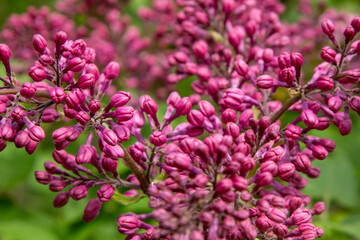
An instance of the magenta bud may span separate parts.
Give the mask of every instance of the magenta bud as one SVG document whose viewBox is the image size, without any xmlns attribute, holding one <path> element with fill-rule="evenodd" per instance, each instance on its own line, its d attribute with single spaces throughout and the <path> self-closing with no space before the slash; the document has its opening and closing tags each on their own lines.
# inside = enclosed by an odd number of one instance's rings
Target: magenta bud
<svg viewBox="0 0 360 240">
<path fill-rule="evenodd" d="M 317 79 L 316 84 L 316 88 L 317 88 L 323 91 L 330 91 L 334 86 L 333 79 L 329 77 L 325 76 L 321 76 Z"/>
<path fill-rule="evenodd" d="M 47 172 L 41 171 L 35 171 L 35 175 L 36 181 L 40 183 L 41 184 L 42 184 L 46 185 L 50 183 L 51 178 L 51 174 Z"/>
<path fill-rule="evenodd" d="M 273 176 L 277 176 L 276 175 L 278 171 L 278 167 L 276 163 L 272 161 L 265 161 L 267 162 L 263 162 L 260 167 L 260 172 L 270 172 Z"/>
<path fill-rule="evenodd" d="M 215 114 L 215 109 L 213 105 L 209 102 L 205 100 L 203 100 L 198 103 L 198 104 L 200 112 L 205 116 L 209 118 Z"/>
<path fill-rule="evenodd" d="M 321 58 L 325 61 L 331 63 L 335 63 L 336 61 L 335 59 L 336 55 L 336 51 L 331 48 L 332 47 L 326 46 L 324 47 L 323 48 L 321 52 Z"/>
<path fill-rule="evenodd" d="M 187 119 L 189 123 L 195 127 L 201 127 L 203 125 L 205 118 L 203 114 L 200 111 L 196 110 L 191 110 L 187 116 Z"/>
<path fill-rule="evenodd" d="M 72 54 L 75 56 L 79 57 L 80 56 L 84 53 L 87 46 L 85 41 L 81 39 L 77 39 L 79 40 L 74 41 L 71 46 L 72 50 Z"/>
<path fill-rule="evenodd" d="M 78 114 L 75 115 L 75 120 L 79 123 L 84 126 L 90 121 L 90 116 L 84 111 L 79 111 Z"/>
<path fill-rule="evenodd" d="M 69 194 L 65 192 L 62 192 L 57 194 L 53 201 L 53 205 L 55 208 L 59 208 L 65 206 L 68 202 L 69 198 Z"/>
<path fill-rule="evenodd" d="M 273 174 L 267 171 L 263 172 L 261 172 L 261 173 L 257 175 L 256 182 L 259 186 L 267 186 L 271 184 L 273 180 Z"/>
<path fill-rule="evenodd" d="M 73 187 L 70 191 L 70 195 L 73 199 L 77 201 L 86 197 L 88 193 L 88 189 L 84 185 L 81 185 Z"/>
<path fill-rule="evenodd" d="M 292 177 L 293 176 L 295 172 L 295 168 L 294 164 L 290 163 L 283 163 L 278 166 L 278 175 L 281 179 L 285 181 Z"/>
<path fill-rule="evenodd" d="M 118 230 L 120 233 L 129 235 L 135 233 L 139 228 L 140 222 L 136 217 L 132 216 L 120 216 L 117 221 L 118 226 Z"/>
<path fill-rule="evenodd" d="M 44 54 L 39 58 L 39 62 L 45 67 L 51 65 L 53 65 L 55 63 L 54 59 L 50 56 L 46 54 Z"/>
<path fill-rule="evenodd" d="M 304 122 L 306 126 L 312 127 L 316 127 L 316 126 L 318 123 L 318 119 L 315 113 L 309 109 L 305 109 L 307 110 L 303 110 L 301 114 L 301 118 Z"/>
<path fill-rule="evenodd" d="M 339 124 L 339 131 L 342 136 L 344 136 L 350 134 L 350 133 L 352 129 L 352 123 L 351 119 L 343 119 L 345 120 L 341 120 Z"/>
<path fill-rule="evenodd" d="M 280 238 L 284 237 L 287 233 L 288 231 L 288 227 L 286 225 L 282 224 L 275 224 L 272 231 L 276 234 L 275 235 L 279 237 Z"/>
<path fill-rule="evenodd" d="M 36 51 L 40 53 L 41 53 L 45 50 L 47 46 L 47 42 L 43 36 L 39 34 L 35 34 L 33 37 L 33 46 Z"/>
<path fill-rule="evenodd" d="M 245 36 L 245 31 L 243 27 L 241 26 L 237 26 L 233 28 L 233 30 L 228 33 L 228 39 L 231 45 L 235 48 L 237 48 L 239 45 L 241 41 Z"/>
<path fill-rule="evenodd" d="M 236 121 L 237 115 L 236 117 L 236 113 L 233 109 L 227 108 L 229 109 L 225 109 L 222 113 L 221 117 L 222 123 L 223 121 L 226 125 L 226 123 L 231 122 L 235 123 Z"/>
<path fill-rule="evenodd" d="M 201 59 L 205 58 L 205 57 L 208 52 L 208 47 L 207 43 L 203 40 L 198 40 L 200 41 L 195 42 L 193 46 L 192 47 L 193 52 L 196 57 Z"/>
<path fill-rule="evenodd" d="M 111 186 L 107 184 L 103 184 L 97 192 L 97 195 L 100 201 L 105 202 L 109 201 L 112 197 L 114 193 L 114 188 Z"/>
<path fill-rule="evenodd" d="M 296 71 L 299 71 L 300 70 L 302 65 L 303 65 L 303 58 L 301 54 L 302 53 L 291 53 L 291 65 L 295 67 Z"/>
<path fill-rule="evenodd" d="M 36 142 L 40 142 L 41 140 L 45 138 L 45 134 L 44 130 L 39 126 L 35 125 L 31 127 L 30 126 L 28 134 L 31 139 Z"/>
<path fill-rule="evenodd" d="M 53 39 L 57 47 L 61 46 L 62 45 L 66 42 L 68 37 L 66 33 L 62 31 L 57 32 L 54 36 Z"/>
<path fill-rule="evenodd" d="M 236 72 L 241 76 L 246 76 L 249 70 L 248 64 L 243 60 L 240 58 L 238 59 L 234 62 L 234 67 Z"/>
<path fill-rule="evenodd" d="M 313 145 L 312 151 L 312 155 L 317 159 L 321 160 L 325 159 L 328 155 L 328 150 L 327 152 L 326 148 L 321 145 L 315 145 L 314 147 Z"/>
<path fill-rule="evenodd" d="M 88 105 L 89 109 L 92 114 L 94 114 L 98 111 L 100 110 L 101 106 L 99 100 L 95 99 L 91 101 Z"/>
<path fill-rule="evenodd" d="M 178 102 L 175 107 L 176 111 L 179 115 L 186 115 L 190 112 L 192 105 L 190 99 L 187 97 L 183 97 L 185 98 L 181 98 Z"/>
<path fill-rule="evenodd" d="M 355 29 L 351 26 L 347 26 L 344 31 L 343 34 L 345 36 L 345 40 L 347 43 L 353 40 L 353 39 L 355 35 Z"/>
<path fill-rule="evenodd" d="M 298 225 L 309 222 L 313 219 L 312 218 L 311 212 L 307 209 L 306 208 L 302 209 L 299 209 L 294 212 L 291 216 L 292 221 L 294 225 Z"/>
<path fill-rule="evenodd" d="M 20 94 L 24 97 L 27 98 L 31 98 L 35 95 L 36 89 L 36 88 L 33 84 L 29 82 L 25 82 L 20 90 Z"/>
<path fill-rule="evenodd" d="M 357 18 L 352 19 L 351 24 L 351 26 L 355 29 L 356 33 L 360 31 L 360 17 L 355 17 Z"/>
<path fill-rule="evenodd" d="M 304 154 L 300 153 L 298 153 L 296 158 L 294 162 L 293 160 L 293 164 L 295 165 L 296 170 L 303 172 L 307 172 L 307 171 L 310 167 L 311 166 L 311 162 L 308 156 Z"/>
<path fill-rule="evenodd" d="M 106 130 L 102 132 L 103 136 L 103 140 L 108 144 L 109 144 L 113 146 L 117 144 L 118 140 L 118 138 L 115 132 L 111 130 Z"/>
<path fill-rule="evenodd" d="M 232 136 L 234 139 L 238 137 L 240 134 L 240 129 L 238 125 L 232 122 L 228 122 L 227 124 L 226 122 L 225 129 L 225 134 L 228 135 Z"/>
<path fill-rule="evenodd" d="M 103 147 L 103 152 L 106 154 L 104 155 L 114 160 L 118 160 L 118 159 L 123 157 L 124 155 L 124 150 L 118 145 L 114 145 L 114 146 L 107 144 Z"/>
<path fill-rule="evenodd" d="M 68 61 L 68 65 L 67 70 L 75 72 L 80 72 L 84 67 L 86 63 L 86 61 L 81 59 L 82 58 L 76 57 Z"/>
<path fill-rule="evenodd" d="M 336 113 L 337 112 L 341 109 L 342 105 L 342 101 L 339 97 L 335 96 L 334 96 L 330 98 L 329 98 L 327 103 L 329 108 L 334 112 Z"/>
<path fill-rule="evenodd" d="M 102 206 L 102 204 L 99 199 L 95 198 L 97 199 L 92 199 L 90 200 L 85 208 L 82 218 L 85 222 L 90 222 L 95 219 L 98 215 Z"/>
<path fill-rule="evenodd" d="M 288 52 L 285 52 L 281 53 L 278 57 L 278 64 L 281 70 L 282 69 L 291 67 L 291 56 Z"/>
<path fill-rule="evenodd" d="M 80 146 L 76 155 L 76 163 L 81 164 L 90 163 L 92 158 L 93 158 L 94 154 L 94 152 L 90 147 L 86 145 L 81 145 L 83 146 Z"/>
<path fill-rule="evenodd" d="M 231 179 L 227 178 L 220 180 L 216 185 L 216 190 L 215 190 L 218 194 L 222 194 L 227 192 L 231 190 L 233 186 L 233 183 Z"/>
<path fill-rule="evenodd" d="M 263 75 L 259 77 L 258 77 L 256 81 L 256 86 L 262 89 L 268 89 L 273 87 L 274 83 L 274 79 L 269 75 Z"/>
<path fill-rule="evenodd" d="M 115 114 L 115 118 L 116 118 L 118 122 L 126 121 L 130 120 L 133 116 L 134 112 L 134 109 L 132 107 L 128 106 L 124 106 L 122 107 L 118 107 L 116 110 Z"/>
<path fill-rule="evenodd" d="M 286 214 L 284 212 L 277 208 L 272 208 L 268 213 L 267 211 L 266 216 L 273 221 L 279 223 L 283 223 L 286 219 Z"/>
<path fill-rule="evenodd" d="M 39 82 L 45 79 L 47 75 L 46 71 L 44 69 L 37 66 L 32 66 L 34 67 L 31 67 L 28 74 L 35 82 Z"/>
<path fill-rule="evenodd" d="M 317 119 L 319 120 L 319 121 L 315 128 L 318 130 L 323 130 L 327 129 L 330 126 L 331 122 L 329 118 L 325 117 L 321 117 Z"/>
<path fill-rule="evenodd" d="M 180 100 L 181 98 L 179 94 L 175 91 L 173 92 L 169 95 L 169 96 L 167 100 L 167 104 L 171 106 L 175 107 Z"/>
<path fill-rule="evenodd" d="M 58 192 L 63 190 L 65 186 L 65 183 L 61 180 L 54 180 L 50 181 L 49 185 L 49 189 L 54 192 Z"/>
<path fill-rule="evenodd" d="M 321 26 L 324 33 L 329 36 L 333 35 L 333 34 L 335 30 L 335 28 L 332 21 L 330 19 L 326 19 L 322 21 Z"/>
<path fill-rule="evenodd" d="M 106 78 L 110 80 L 114 79 L 118 76 L 120 69 L 120 65 L 116 62 L 113 61 L 111 62 L 105 67 L 104 74 Z"/>
<path fill-rule="evenodd" d="M 21 148 L 25 146 L 28 142 L 30 139 L 27 132 L 25 131 L 19 131 L 15 137 L 14 141 L 15 145 L 17 148 Z"/>
<path fill-rule="evenodd" d="M 284 132 L 284 135 L 288 138 L 290 138 L 294 140 L 298 139 L 301 133 L 302 129 L 299 127 L 292 124 L 290 124 Z"/>
<path fill-rule="evenodd" d="M 325 211 L 325 203 L 323 202 L 318 202 L 316 203 L 315 203 L 312 210 L 311 211 L 312 214 L 318 215 Z"/>
<path fill-rule="evenodd" d="M 227 15 L 231 14 L 233 10 L 234 10 L 236 6 L 236 2 L 233 0 L 222 0 L 222 8 L 223 12 Z"/>
<path fill-rule="evenodd" d="M 360 112 L 360 97 L 358 96 L 353 96 L 350 101 L 350 105 L 351 109 L 352 109 L 358 113 Z"/>
<path fill-rule="evenodd" d="M 0 62 L 1 60 L 4 64 L 8 64 L 9 61 L 11 56 L 11 52 L 10 48 L 6 45 L 4 44 L 0 44 Z"/>
<path fill-rule="evenodd" d="M 249 37 L 253 37 L 253 36 L 256 32 L 258 27 L 258 23 L 257 22 L 253 20 L 249 20 L 245 25 L 245 30 L 247 34 Z"/>
<path fill-rule="evenodd" d="M 77 83 L 77 86 L 83 89 L 89 88 L 93 86 L 94 86 L 95 82 L 95 78 L 93 74 L 89 73 L 85 73 L 87 74 L 82 75 L 79 79 Z"/>
<path fill-rule="evenodd" d="M 293 82 L 295 78 L 295 73 L 296 75 L 295 69 L 292 67 L 282 69 L 279 73 L 279 80 L 283 82 L 285 82 L 291 86 L 293 85 Z"/>
<path fill-rule="evenodd" d="M 116 125 L 112 126 L 113 131 L 114 131 L 118 138 L 119 142 L 123 142 L 128 140 L 130 136 L 130 132 L 129 128 L 123 125 Z"/>
<path fill-rule="evenodd" d="M 140 106 L 141 110 L 147 114 L 151 115 L 152 116 L 156 115 L 157 111 L 158 111 L 158 107 L 155 101 L 148 95 L 143 95 L 142 97 L 141 95 L 139 102 L 140 100 Z"/>
<path fill-rule="evenodd" d="M 72 84 L 74 82 L 74 78 L 73 80 L 74 73 L 71 71 L 69 71 L 63 75 L 61 79 L 62 81 L 68 83 L 68 84 Z"/>
<path fill-rule="evenodd" d="M 56 103 L 60 103 L 60 102 L 64 101 L 65 97 L 66 96 L 63 88 L 59 87 L 54 87 L 56 88 L 51 88 L 49 91 L 49 95 L 52 101 Z"/>
<path fill-rule="evenodd" d="M 117 165 L 117 161 L 107 157 L 103 157 L 101 161 L 101 165 L 104 170 L 112 173 L 116 173 Z"/>
<path fill-rule="evenodd" d="M 255 224 L 258 229 L 262 232 L 265 232 L 274 225 L 274 222 L 269 219 L 269 218 L 264 215 L 262 215 L 262 216 L 256 219 Z"/>
<path fill-rule="evenodd" d="M 164 133 L 163 133 L 159 131 L 154 131 L 153 134 L 150 135 L 150 142 L 155 146 L 160 146 L 166 143 L 167 139 Z"/>
</svg>

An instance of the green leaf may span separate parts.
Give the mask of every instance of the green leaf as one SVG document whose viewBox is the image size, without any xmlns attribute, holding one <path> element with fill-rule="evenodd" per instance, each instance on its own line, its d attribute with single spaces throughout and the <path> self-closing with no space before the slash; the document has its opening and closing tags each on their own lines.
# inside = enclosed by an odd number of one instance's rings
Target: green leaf
<svg viewBox="0 0 360 240">
<path fill-rule="evenodd" d="M 145 195 L 141 193 L 140 193 L 133 197 L 126 197 L 121 193 L 119 191 L 115 191 L 113 196 L 112 199 L 122 205 L 126 205 L 133 204 L 137 202 L 143 198 L 145 197 Z"/>
<path fill-rule="evenodd" d="M 317 198 L 324 200 L 332 200 L 336 202 L 345 207 L 354 208 L 358 207 L 359 199 L 359 195 L 357 178 L 355 173 L 354 168 L 351 162 L 348 158 L 346 153 L 342 148 L 337 148 L 335 152 L 330 154 L 328 158 L 323 161 L 314 161 L 312 165 L 320 167 L 321 171 L 320 176 L 316 179 L 310 179 L 308 186 L 304 189 L 304 193 Z"/>
</svg>

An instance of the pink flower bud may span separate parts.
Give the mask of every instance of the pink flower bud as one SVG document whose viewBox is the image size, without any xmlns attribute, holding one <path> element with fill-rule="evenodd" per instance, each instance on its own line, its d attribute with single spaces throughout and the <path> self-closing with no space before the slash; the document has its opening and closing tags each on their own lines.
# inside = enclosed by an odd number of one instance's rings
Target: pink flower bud
<svg viewBox="0 0 360 240">
<path fill-rule="evenodd" d="M 291 53 L 291 65 L 294 66 L 297 72 L 301 69 L 301 67 L 303 64 L 303 58 L 301 54 L 302 53 Z"/>
<path fill-rule="evenodd" d="M 123 106 L 125 107 L 118 107 L 116 110 L 115 114 L 115 118 L 116 118 L 118 122 L 126 121 L 130 120 L 133 116 L 134 112 L 134 109 L 132 107 L 128 106 Z"/>
<path fill-rule="evenodd" d="M 90 121 L 90 116 L 88 115 L 87 114 L 85 111 L 79 111 L 78 114 L 75 115 L 75 120 L 79 123 L 84 126 Z"/>
<path fill-rule="evenodd" d="M 112 197 L 114 193 L 114 188 L 111 186 L 107 184 L 103 184 L 97 192 L 98 197 L 100 201 L 105 202 L 109 201 Z"/>
<path fill-rule="evenodd" d="M 53 39 L 57 47 L 57 48 L 64 44 L 67 40 L 68 37 L 66 33 L 62 31 L 57 32 L 54 36 Z"/>
<path fill-rule="evenodd" d="M 290 138 L 294 140 L 298 139 L 301 133 L 302 129 L 299 127 L 292 124 L 290 124 L 284 132 L 284 135 L 288 138 Z"/>
<path fill-rule="evenodd" d="M 318 202 L 316 203 L 315 203 L 312 210 L 311 211 L 312 214 L 318 215 L 325 211 L 325 206 L 324 202 Z"/>
<path fill-rule="evenodd" d="M 86 222 L 90 222 L 95 219 L 98 215 L 102 206 L 102 203 L 98 200 L 100 199 L 91 199 L 86 206 L 83 214 L 82 219 Z"/>
<path fill-rule="evenodd" d="M 43 36 L 39 34 L 35 34 L 37 35 L 34 35 L 33 40 L 33 46 L 36 51 L 40 53 L 41 53 L 45 50 L 47 46 L 47 42 Z"/>
<path fill-rule="evenodd" d="M 35 95 L 36 89 L 36 88 L 33 84 L 29 82 L 26 82 L 22 85 L 24 86 L 20 89 L 20 93 L 23 97 L 27 98 L 31 98 Z"/>
<path fill-rule="evenodd" d="M 205 100 L 203 100 L 198 103 L 198 104 L 200 112 L 205 116 L 209 118 L 213 116 L 215 113 L 215 109 L 213 105 L 209 102 Z"/>
<path fill-rule="evenodd" d="M 300 153 L 298 153 L 296 158 L 294 162 L 295 168 L 299 171 L 303 172 L 307 172 L 307 171 L 310 167 L 311 166 L 311 162 L 308 156 L 304 154 Z"/>
<path fill-rule="evenodd" d="M 47 75 L 46 71 L 42 68 L 35 66 L 34 66 L 30 68 L 29 73 L 28 73 L 31 78 L 36 82 L 39 82 L 45 79 Z"/>
<path fill-rule="evenodd" d="M 241 76 L 246 76 L 249 70 L 249 68 L 246 62 L 240 58 L 238 59 L 234 62 L 234 67 L 236 72 Z"/>
<path fill-rule="evenodd" d="M 231 12 L 235 9 L 236 5 L 236 2 L 233 0 L 222 0 L 222 8 L 223 12 L 227 15 L 231 14 Z"/>
<path fill-rule="evenodd" d="M 177 103 L 175 107 L 176 111 L 179 115 L 186 115 L 190 112 L 192 105 L 188 97 L 183 97 L 185 98 L 181 98 L 179 102 Z"/>
<path fill-rule="evenodd" d="M 257 175 L 256 182 L 259 186 L 266 186 L 270 185 L 273 180 L 273 175 L 271 173 L 266 171 L 267 172 L 263 172 Z"/>
<path fill-rule="evenodd" d="M 70 195 L 73 199 L 77 201 L 82 199 L 86 197 L 88 193 L 88 189 L 83 185 L 81 185 L 73 187 L 70 191 Z"/>
<path fill-rule="evenodd" d="M 335 63 L 336 61 L 335 59 L 336 55 L 336 51 L 331 48 L 332 47 L 326 46 L 324 47 L 323 48 L 321 52 L 321 58 L 325 61 L 331 63 Z"/>
<path fill-rule="evenodd" d="M 301 113 L 301 118 L 304 122 L 306 126 L 313 127 L 315 127 L 318 123 L 318 119 L 316 115 L 317 114 L 313 114 L 315 113 L 309 109 L 305 110 Z"/>
<path fill-rule="evenodd" d="M 100 110 L 101 106 L 99 100 L 95 99 L 91 101 L 88 105 L 89 109 L 92 114 L 94 114 L 98 111 Z"/>
<path fill-rule="evenodd" d="M 85 41 L 81 39 L 77 39 L 79 40 L 74 41 L 71 46 L 72 50 L 72 54 L 75 56 L 79 57 L 80 56 L 84 53 L 87 46 Z"/>
<path fill-rule="evenodd" d="M 54 180 L 50 181 L 49 185 L 49 189 L 54 192 L 58 192 L 63 190 L 65 186 L 65 183 L 61 180 Z"/>
<path fill-rule="evenodd" d="M 117 221 L 118 226 L 118 230 L 120 233 L 129 235 L 134 233 L 138 230 L 140 223 L 140 222 L 136 217 L 132 216 L 120 216 Z"/>
<path fill-rule="evenodd" d="M 57 194 L 55 198 L 54 197 L 53 205 L 55 208 L 59 208 L 64 206 L 68 203 L 69 197 L 68 193 L 64 192 L 60 192 L 62 193 Z"/>
<path fill-rule="evenodd" d="M 50 96 L 52 101 L 56 103 L 60 103 L 60 102 L 64 101 L 64 100 L 66 96 L 63 88 L 59 87 L 54 87 L 56 88 L 51 88 L 49 91 L 49 96 Z"/>
<path fill-rule="evenodd" d="M 282 211 L 281 210 L 276 208 L 272 208 L 269 212 L 266 213 L 266 216 L 273 221 L 279 223 L 283 223 L 286 219 L 286 214 Z"/>
<path fill-rule="evenodd" d="M 80 72 L 84 67 L 86 63 L 86 61 L 81 59 L 82 58 L 76 57 L 72 59 L 68 62 L 68 66 L 67 69 L 74 72 Z"/>
<path fill-rule="evenodd" d="M 341 109 L 342 105 L 342 101 L 339 97 L 335 96 L 334 96 L 330 98 L 329 98 L 327 103 L 329 108 L 334 112 L 336 113 L 337 112 Z"/>
<path fill-rule="evenodd" d="M 274 232 L 276 236 L 280 237 L 280 238 L 285 236 L 287 234 L 288 230 L 287 226 L 283 224 L 275 224 L 273 228 L 273 232 Z"/>
<path fill-rule="evenodd" d="M 293 82 L 295 78 L 295 69 L 292 67 L 288 67 L 290 68 L 285 68 L 280 71 L 279 74 L 279 80 L 283 82 L 285 82 L 291 86 L 293 85 Z"/>
<path fill-rule="evenodd" d="M 229 108 L 225 110 L 224 111 L 221 116 L 222 123 L 223 121 L 226 125 L 226 123 L 231 122 L 235 123 L 236 121 L 236 112 L 233 110 Z"/>
<path fill-rule="evenodd" d="M 95 82 L 95 78 L 93 74 L 89 73 L 82 75 L 79 79 L 77 83 L 77 86 L 83 89 L 86 89 L 91 87 L 94 86 Z"/>
<path fill-rule="evenodd" d="M 44 130 L 39 126 L 35 125 L 31 127 L 30 128 L 28 134 L 31 139 L 36 142 L 40 142 L 41 140 L 45 138 L 45 134 Z"/>
<path fill-rule="evenodd" d="M 231 179 L 227 178 L 220 180 L 216 185 L 216 190 L 215 190 L 218 194 L 222 194 L 227 192 L 231 190 L 233 186 L 233 183 Z"/>
<path fill-rule="evenodd" d="M 235 48 L 237 48 L 239 45 L 241 41 L 245 36 L 245 31 L 243 27 L 241 26 L 237 26 L 233 28 L 233 30 L 228 33 L 228 38 L 231 45 Z"/>
<path fill-rule="evenodd" d="M 274 225 L 274 222 L 272 221 L 264 215 L 262 215 L 262 216 L 256 219 L 255 223 L 256 227 L 262 232 L 265 232 Z"/>
<path fill-rule="evenodd" d="M 208 52 L 208 47 L 207 43 L 203 40 L 198 40 L 200 41 L 195 42 L 193 46 L 192 47 L 193 52 L 196 57 L 201 59 L 205 58 L 205 57 Z"/>
<path fill-rule="evenodd" d="M 295 172 L 295 168 L 294 164 L 290 163 L 284 163 L 280 165 L 279 164 L 278 171 L 278 175 L 281 179 L 285 181 L 292 177 L 293 176 Z"/>
<path fill-rule="evenodd" d="M 201 127 L 203 125 L 205 118 L 203 114 L 200 111 L 196 110 L 191 110 L 187 116 L 187 119 L 189 123 L 195 127 Z"/>
<path fill-rule="evenodd" d="M 323 91 L 330 91 L 334 86 L 334 84 L 332 78 L 330 78 L 326 76 L 321 76 L 317 79 L 316 84 L 316 88 L 317 88 Z"/>
<path fill-rule="evenodd" d="M 294 225 L 298 225 L 309 222 L 312 220 L 312 216 L 309 210 L 305 208 L 303 209 L 299 209 L 294 212 L 291 216 L 291 218 L 293 222 Z"/>
<path fill-rule="evenodd" d="M 269 75 L 263 75 L 259 77 L 258 77 L 256 81 L 256 86 L 262 89 L 268 89 L 273 87 L 274 83 L 274 79 Z"/>
<path fill-rule="evenodd" d="M 51 179 L 51 174 L 47 172 L 41 171 L 35 171 L 35 175 L 36 181 L 40 183 L 40 184 L 44 184 L 45 185 L 49 184 L 49 183 Z"/>
<path fill-rule="evenodd" d="M 324 33 L 329 36 L 333 35 L 333 34 L 335 30 L 333 23 L 330 19 L 324 19 L 326 20 L 322 21 L 321 26 Z"/>
<path fill-rule="evenodd" d="M 6 45 L 4 44 L 0 44 L 0 62 L 1 60 L 4 64 L 8 63 L 11 56 L 11 52 L 10 48 Z"/>
<path fill-rule="evenodd" d="M 360 17 L 357 17 L 353 19 L 352 18 L 351 25 L 355 30 L 357 32 L 359 32 L 360 30 Z"/>
<path fill-rule="evenodd" d="M 339 131 L 342 136 L 344 136 L 350 134 L 350 133 L 352 129 L 352 123 L 351 119 L 343 119 L 345 120 L 341 120 L 339 124 Z"/>
<path fill-rule="evenodd" d="M 347 26 L 344 31 L 343 34 L 345 36 L 345 40 L 347 43 L 353 40 L 353 39 L 355 35 L 355 29 L 351 26 Z"/>
<path fill-rule="evenodd" d="M 321 145 L 315 145 L 312 149 L 312 155 L 317 159 L 321 160 L 325 159 L 328 155 L 328 151 Z"/>
<path fill-rule="evenodd" d="M 282 69 L 291 67 L 291 55 L 289 53 L 285 52 L 283 53 L 281 53 L 278 57 L 278 64 L 281 70 Z"/>
<path fill-rule="evenodd" d="M 155 101 L 148 95 L 144 95 L 140 97 L 140 106 L 141 110 L 147 114 L 151 115 L 152 116 L 156 115 L 157 111 L 158 111 L 158 107 Z"/>
<path fill-rule="evenodd" d="M 150 135 L 150 142 L 156 146 L 160 146 L 166 143 L 167 139 L 165 135 L 165 134 L 161 133 L 163 132 L 158 131 L 154 131 L 153 134 Z"/>
<path fill-rule="evenodd" d="M 106 67 L 104 71 L 104 74 L 106 78 L 110 80 L 114 79 L 118 76 L 120 69 L 120 65 L 116 62 L 113 61 L 109 63 Z"/>
</svg>

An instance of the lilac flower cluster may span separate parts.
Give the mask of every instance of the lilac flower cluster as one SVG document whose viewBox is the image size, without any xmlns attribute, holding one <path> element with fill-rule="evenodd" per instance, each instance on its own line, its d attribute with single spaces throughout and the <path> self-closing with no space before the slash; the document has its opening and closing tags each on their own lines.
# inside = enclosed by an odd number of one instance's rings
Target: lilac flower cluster
<svg viewBox="0 0 360 240">
<path fill-rule="evenodd" d="M 126 67 L 120 71 L 120 65 L 108 57 L 106 43 L 96 44 L 99 48 L 93 49 L 83 39 L 69 40 L 66 32 L 60 31 L 53 34 L 53 40 L 40 34 L 33 35 L 32 46 L 38 57 L 27 73 L 33 81 L 20 84 L 16 79 L 10 64 L 11 52 L 7 45 L 0 43 L 0 59 L 5 67 L 6 77 L 0 77 L 4 85 L 0 90 L 0 150 L 10 142 L 32 154 L 45 135 L 40 123 L 62 122 L 63 126 L 52 132 L 54 162 L 49 161 L 44 164 L 45 171 L 35 171 L 35 179 L 57 194 L 54 200 L 54 207 L 65 206 L 70 198 L 76 201 L 87 197 L 89 191 L 96 191 L 97 197 L 88 201 L 82 219 L 88 223 L 98 216 L 103 203 L 113 199 L 123 204 L 148 197 L 152 212 L 145 214 L 126 213 L 118 217 L 118 231 L 131 239 L 187 239 L 191 240 L 212 239 L 314 239 L 323 236 L 323 230 L 312 224 L 312 217 L 325 211 L 324 202 L 317 202 L 310 208 L 311 199 L 300 191 L 308 184 L 308 178 L 318 178 L 320 169 L 311 165 L 314 160 L 324 160 L 336 147 L 334 140 L 312 136 L 308 133 L 327 129 L 333 123 L 342 135 L 350 134 L 352 125 L 350 110 L 360 113 L 359 70 L 351 62 L 360 52 L 360 41 L 355 41 L 360 28 L 360 17 L 352 18 L 340 37 L 336 35 L 334 23 L 328 18 L 321 22 L 321 30 L 334 46 L 324 46 L 317 57 L 321 62 L 310 75 L 301 68 L 308 62 L 307 56 L 290 50 L 304 47 L 291 33 L 292 26 L 281 22 L 278 15 L 285 9 L 277 0 L 239 1 L 232 0 L 212 1 L 177 0 L 175 4 L 167 0 L 156 0 L 151 8 L 143 8 L 138 11 L 141 18 L 158 24 L 156 31 L 161 49 L 149 59 L 141 52 L 146 42 L 122 17 L 115 1 L 101 1 L 97 4 L 68 0 L 77 6 L 69 10 L 67 4 L 57 6 L 70 15 L 81 12 L 95 16 L 107 13 L 107 19 L 97 20 L 89 17 L 85 31 L 93 31 L 86 39 L 90 41 L 107 41 L 120 54 L 124 52 L 122 64 Z M 161 73 L 158 77 L 171 86 L 185 79 L 193 79 L 191 85 L 194 94 L 182 97 L 175 90 L 168 95 L 165 114 L 160 114 L 158 103 L 149 95 L 141 95 L 130 107 L 131 93 L 115 90 L 113 80 L 131 68 L 138 73 L 129 74 L 138 81 L 147 74 L 153 80 L 153 71 Z M 87 139 L 75 153 L 66 148 L 74 142 L 78 142 L 81 134 Z M 118 169 L 127 166 L 132 173 L 125 177 L 119 175 Z M 292 121 L 280 123 L 280 117 L 291 111 Z M 103 56 L 104 71 L 96 63 L 96 53 Z M 154 64 L 155 59 L 167 60 L 158 72 Z M 175 29 L 170 33 L 164 21 L 175 23 Z M 288 91 L 283 102 L 278 100 L 284 89 Z M 147 62 L 152 66 L 142 69 L 142 62 Z M 302 6 L 304 14 L 308 6 L 304 0 Z M 153 81 L 144 77 L 144 85 Z M 127 148 L 130 138 L 136 142 Z M 174 49 L 169 53 L 168 45 L 173 45 Z M 121 36 L 121 43 L 114 42 Z M 163 74 L 169 70 L 166 80 Z"/>
</svg>

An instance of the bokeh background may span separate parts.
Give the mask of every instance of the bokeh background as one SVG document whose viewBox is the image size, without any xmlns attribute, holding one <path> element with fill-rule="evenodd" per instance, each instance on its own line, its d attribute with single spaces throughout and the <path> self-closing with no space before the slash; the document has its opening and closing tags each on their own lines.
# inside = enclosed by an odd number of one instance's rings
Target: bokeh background
<svg viewBox="0 0 360 240">
<path fill-rule="evenodd" d="M 0 155 L 0 240 L 74 240 L 124 239 L 117 231 L 116 219 L 121 213 L 130 211 L 137 212 L 145 212 L 149 211 L 146 200 L 142 200 L 132 206 L 121 206 L 111 201 L 103 206 L 100 216 L 94 221 L 90 223 L 83 222 L 81 218 L 86 201 L 71 201 L 64 207 L 60 209 L 53 208 L 52 201 L 56 194 L 48 190 L 46 186 L 41 185 L 36 182 L 34 176 L 34 170 L 43 170 L 43 163 L 52 159 L 51 154 L 53 147 L 51 143 L 51 129 L 46 129 L 47 137 L 34 154 L 30 156 L 22 149 L 16 149 L 11 143 Z M 305 191 L 314 201 L 324 201 L 328 209 L 321 215 L 315 218 L 315 225 L 320 226 L 326 231 L 322 239 L 360 239 L 360 121 L 354 121 L 353 130 L 349 136 L 342 137 L 336 128 L 331 128 L 323 132 L 318 136 L 334 139 L 338 147 L 325 161 L 315 161 L 314 165 L 318 166 L 322 172 L 319 178 L 311 179 Z M 24 13 L 29 5 L 39 6 L 46 5 L 51 8 L 55 0 L 0 0 L 0 27 L 11 13 Z M 360 14 L 360 0 L 332 0 L 327 2 L 330 6 Z M 287 12 L 282 16 L 285 20 L 296 21 L 297 17 L 296 0 L 283 1 L 287 7 Z M 151 0 L 131 0 L 135 3 L 128 10 L 130 14 L 135 12 L 138 6 Z M 179 86 L 179 92 L 186 92 L 189 87 L 186 83 Z M 74 151 L 78 146 L 72 146 Z"/>
</svg>

